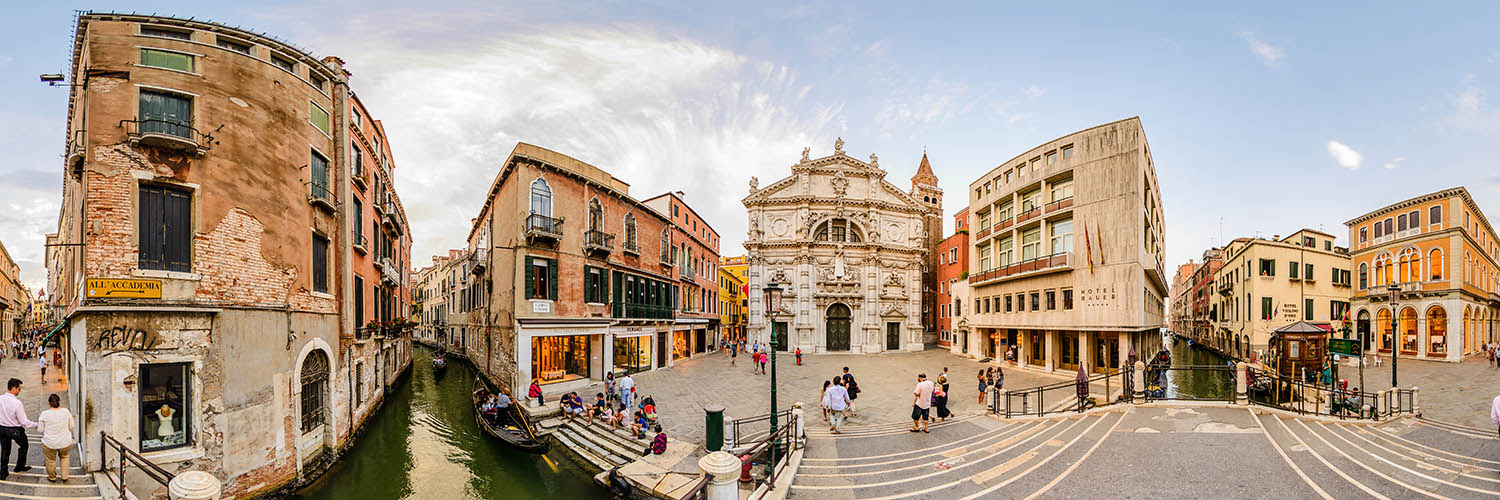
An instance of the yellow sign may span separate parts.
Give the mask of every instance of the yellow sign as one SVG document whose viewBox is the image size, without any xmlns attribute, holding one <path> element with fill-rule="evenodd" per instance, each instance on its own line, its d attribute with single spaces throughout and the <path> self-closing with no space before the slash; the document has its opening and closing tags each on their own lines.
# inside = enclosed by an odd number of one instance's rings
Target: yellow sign
<svg viewBox="0 0 1500 500">
<path fill-rule="evenodd" d="M 160 299 L 162 295 L 162 286 L 160 280 L 128 279 L 88 279 L 86 283 L 88 298 L 149 298 Z"/>
</svg>

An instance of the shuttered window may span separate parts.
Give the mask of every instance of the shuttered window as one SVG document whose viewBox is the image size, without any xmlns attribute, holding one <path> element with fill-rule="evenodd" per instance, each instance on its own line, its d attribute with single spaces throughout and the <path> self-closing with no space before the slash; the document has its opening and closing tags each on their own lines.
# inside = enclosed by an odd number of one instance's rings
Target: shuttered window
<svg viewBox="0 0 1500 500">
<path fill-rule="evenodd" d="M 557 260 L 531 256 L 527 256 L 525 264 L 526 272 L 526 299 L 544 299 L 557 300 L 557 288 L 558 270 Z"/>
<path fill-rule="evenodd" d="M 310 159 L 309 163 L 310 177 L 311 184 L 310 188 L 312 196 L 319 199 L 331 200 L 332 196 L 329 190 L 328 160 L 316 151 L 310 151 Z"/>
<path fill-rule="evenodd" d="M 140 93 L 138 119 L 141 133 L 161 133 L 191 139 L 191 99 L 180 95 L 142 89 Z"/>
<path fill-rule="evenodd" d="M 190 219 L 191 194 L 186 191 L 163 186 L 142 184 L 139 189 L 138 268 L 144 269 L 191 272 L 190 241 Z"/>
<path fill-rule="evenodd" d="M 309 121 L 313 124 L 321 131 L 325 134 L 330 133 L 330 118 L 329 114 L 315 103 L 309 101 Z"/>
<path fill-rule="evenodd" d="M 150 49 L 141 49 L 141 65 L 155 67 L 164 68 L 188 72 L 195 72 L 195 59 L 192 55 L 181 53 Z"/>
<path fill-rule="evenodd" d="M 329 243 L 327 238 L 317 234 L 313 234 L 312 271 L 313 290 L 316 292 L 327 293 L 329 289 L 328 284 L 328 255 Z"/>
</svg>

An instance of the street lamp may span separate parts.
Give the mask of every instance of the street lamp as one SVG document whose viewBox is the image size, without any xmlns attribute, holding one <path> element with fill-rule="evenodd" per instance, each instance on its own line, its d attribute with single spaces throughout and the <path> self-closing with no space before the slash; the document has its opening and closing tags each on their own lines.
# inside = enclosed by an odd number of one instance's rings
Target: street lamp
<svg viewBox="0 0 1500 500">
<path fill-rule="evenodd" d="M 1391 283 L 1387 288 L 1390 293 L 1391 313 L 1392 357 L 1391 355 L 1392 373 L 1392 388 L 1398 387 L 1397 378 L 1397 363 L 1399 358 L 1401 337 L 1397 329 L 1398 307 L 1399 295 L 1401 288 L 1399 284 Z"/>
<path fill-rule="evenodd" d="M 778 426 L 777 410 L 776 353 L 778 345 L 774 322 L 771 315 L 781 309 L 781 301 L 782 289 L 777 283 L 767 283 L 763 287 L 765 310 L 765 320 L 770 338 L 769 342 L 771 367 L 770 382 L 770 436 L 775 436 Z M 772 444 L 770 466 L 774 468 L 777 460 L 775 444 Z"/>
</svg>

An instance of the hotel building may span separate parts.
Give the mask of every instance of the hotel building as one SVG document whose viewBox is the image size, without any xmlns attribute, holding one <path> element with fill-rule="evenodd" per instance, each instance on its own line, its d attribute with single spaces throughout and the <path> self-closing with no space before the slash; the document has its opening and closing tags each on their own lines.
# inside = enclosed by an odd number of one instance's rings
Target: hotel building
<svg viewBox="0 0 1500 500">
<path fill-rule="evenodd" d="M 1500 309 L 1500 245 L 1495 240 L 1497 234 L 1465 188 L 1456 187 L 1403 200 L 1347 221 L 1356 283 L 1352 295 L 1356 335 L 1367 340 L 1365 348 L 1387 354 L 1397 349 L 1401 356 L 1457 362 L 1467 355 L 1480 353 L 1481 344 L 1498 340 L 1494 322 Z M 1391 304 L 1390 284 L 1400 287 L 1398 302 Z"/>
<path fill-rule="evenodd" d="M 1214 326 L 1206 337 L 1196 338 L 1199 342 L 1239 359 L 1258 359 L 1267 350 L 1272 331 L 1299 321 L 1305 321 L 1339 333 L 1350 321 L 1351 272 L 1348 249 L 1335 245 L 1335 236 L 1309 229 L 1303 229 L 1283 238 L 1278 236 L 1271 239 L 1237 238 L 1222 249 L 1223 263 L 1214 274 L 1209 291 L 1212 306 L 1206 316 Z"/>
<path fill-rule="evenodd" d="M 1096 372 L 1120 366 L 1132 352 L 1155 352 L 1165 317 L 1163 300 L 1169 290 L 1163 270 L 1164 228 L 1162 202 L 1150 151 L 1139 118 L 1131 118 L 1083 130 L 1048 141 L 999 165 L 969 185 L 969 209 L 973 214 L 969 283 L 974 308 L 966 319 L 982 341 L 978 355 L 1003 359 L 1005 349 L 1016 348 L 1018 365 L 1048 370 L 1075 370 L 1081 364 Z"/>
</svg>

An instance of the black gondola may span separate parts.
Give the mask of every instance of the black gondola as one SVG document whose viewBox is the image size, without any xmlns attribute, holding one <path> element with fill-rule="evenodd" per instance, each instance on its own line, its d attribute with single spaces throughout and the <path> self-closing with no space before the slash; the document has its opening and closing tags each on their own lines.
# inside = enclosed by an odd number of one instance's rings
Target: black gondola
<svg viewBox="0 0 1500 500">
<path fill-rule="evenodd" d="M 550 436 L 538 435 L 525 412 L 519 408 L 518 403 L 514 401 L 503 414 L 486 418 L 481 409 L 482 402 L 476 399 L 474 406 L 476 421 L 481 428 L 491 435 L 511 446 L 522 451 L 539 454 L 544 453 L 549 449 L 551 441 Z M 482 389 L 486 394 L 493 392 L 481 378 L 476 377 L 471 394 L 478 395 Z"/>
<path fill-rule="evenodd" d="M 434 372 L 439 373 L 443 372 L 446 367 L 446 353 L 439 351 L 433 355 L 431 361 Z"/>
</svg>

